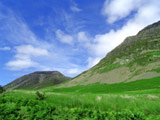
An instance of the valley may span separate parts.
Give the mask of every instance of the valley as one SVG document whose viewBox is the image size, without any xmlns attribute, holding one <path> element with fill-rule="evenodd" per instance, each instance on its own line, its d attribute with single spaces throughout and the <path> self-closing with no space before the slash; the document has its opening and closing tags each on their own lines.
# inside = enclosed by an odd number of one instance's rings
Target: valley
<svg viewBox="0 0 160 120">
<path fill-rule="evenodd" d="M 67 77 L 57 71 L 39 71 L 21 77 L 3 87 L 5 91 L 0 94 L 0 120 L 73 120 L 160 120 L 160 50 L 160 21 L 145 28 L 136 35 L 126 38 L 123 43 L 118 46 L 106 55 L 97 65 L 73 78 Z"/>
</svg>

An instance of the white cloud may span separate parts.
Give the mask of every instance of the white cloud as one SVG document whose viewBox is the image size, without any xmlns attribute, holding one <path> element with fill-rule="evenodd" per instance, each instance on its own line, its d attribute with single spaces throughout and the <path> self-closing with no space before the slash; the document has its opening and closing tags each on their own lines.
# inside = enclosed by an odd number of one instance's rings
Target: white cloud
<svg viewBox="0 0 160 120">
<path fill-rule="evenodd" d="M 65 43 L 71 45 L 73 44 L 73 37 L 70 35 L 66 34 L 62 31 L 59 29 L 56 31 L 56 35 L 59 40 L 63 43 Z"/>
<path fill-rule="evenodd" d="M 90 68 L 97 64 L 100 60 L 102 58 L 97 58 L 99 57 L 95 58 L 89 57 L 87 61 L 88 63 L 87 68 Z"/>
<path fill-rule="evenodd" d="M 81 42 L 88 42 L 89 40 L 88 36 L 87 35 L 84 31 L 80 31 L 82 32 L 78 32 L 77 37 L 78 41 Z"/>
<path fill-rule="evenodd" d="M 35 67 L 39 67 L 40 69 L 41 65 L 37 62 L 33 61 L 32 58 L 35 57 L 33 58 L 38 57 L 49 56 L 49 52 L 46 50 L 42 48 L 34 47 L 30 45 L 21 45 L 23 46 L 19 46 L 15 47 L 16 51 L 16 53 L 14 57 L 14 60 L 12 60 L 7 63 L 6 62 L 6 67 L 7 65 L 8 69 L 13 70 L 21 70 Z"/>
<path fill-rule="evenodd" d="M 108 19 L 106 20 L 110 23 L 112 23 L 129 15 L 131 11 L 136 10 L 137 10 L 138 7 L 141 7 L 141 3 L 142 4 L 144 0 L 114 0 L 110 1 L 106 0 L 105 4 L 104 5 L 103 11 L 102 11 L 104 15 L 106 15 Z"/>
<path fill-rule="evenodd" d="M 10 61 L 6 64 L 7 68 L 8 66 L 10 70 L 21 70 L 34 67 L 38 66 L 38 63 L 34 62 L 29 59 L 18 59 L 16 60 Z"/>
<path fill-rule="evenodd" d="M 69 68 L 64 70 L 64 73 L 66 73 L 66 75 L 73 76 L 77 75 L 81 73 L 87 69 L 88 68 L 77 65 L 73 65 L 75 66 L 70 66 Z M 62 69 L 62 71 L 63 71 L 63 70 Z"/>
<path fill-rule="evenodd" d="M 69 69 L 67 72 L 67 74 L 72 74 L 70 75 L 74 74 L 78 74 L 80 71 L 76 68 L 72 68 L 74 69 Z"/>
<path fill-rule="evenodd" d="M 6 46 L 5 47 L 1 47 L 0 50 L 4 51 L 8 51 L 12 49 L 11 48 Z"/>
<path fill-rule="evenodd" d="M 75 1 L 71 0 L 72 7 L 71 5 L 70 9 L 74 12 L 78 12 L 83 11 L 79 8 L 78 8 L 77 2 L 76 4 Z"/>
<path fill-rule="evenodd" d="M 82 10 L 76 6 L 71 6 L 70 9 L 74 12 L 80 12 Z"/>
<path fill-rule="evenodd" d="M 104 9 L 107 16 L 108 22 L 112 23 L 121 19 L 129 15 L 133 10 L 137 10 L 137 11 L 134 16 L 129 19 L 120 29 L 116 30 L 110 30 L 110 32 L 103 34 L 99 34 L 95 36 L 94 40 L 94 44 L 92 44 L 90 48 L 91 50 L 90 52 L 91 56 L 95 56 L 90 60 L 89 61 L 88 65 L 89 67 L 91 63 L 97 60 L 97 56 L 99 58 L 103 58 L 106 54 L 117 46 L 124 41 L 125 38 L 129 36 L 135 35 L 146 26 L 153 23 L 158 21 L 159 19 L 160 21 L 160 11 L 159 7 L 160 5 L 160 1 L 154 0 L 149 0 L 146 2 L 145 3 L 146 0 L 140 0 L 142 1 L 137 0 L 131 1 L 133 0 L 114 0 L 109 3 L 108 4 L 107 0 L 104 6 L 105 7 Z M 135 4 L 137 4 L 137 2 L 140 2 L 140 6 L 136 6 L 135 8 Z"/>
<path fill-rule="evenodd" d="M 42 67 L 38 70 L 43 71 L 53 71 L 53 68 L 46 66 L 40 66 Z"/>
<path fill-rule="evenodd" d="M 23 45 L 15 47 L 18 54 L 26 55 L 38 57 L 36 56 L 48 56 L 49 54 L 49 53 L 46 49 L 35 47 L 34 47 L 31 45 Z"/>
<path fill-rule="evenodd" d="M 107 16 L 107 21 L 110 23 L 114 23 L 114 22 L 126 17 L 133 11 L 139 11 L 145 7 L 146 5 L 147 7 L 148 5 L 146 14 L 147 13 L 149 12 L 148 10 L 153 13 L 155 12 L 153 11 L 152 10 L 153 9 L 149 9 L 149 6 L 153 6 L 151 7 L 155 8 L 158 7 L 160 3 L 159 2 L 158 0 L 146 0 L 148 1 L 144 0 L 114 0 L 110 1 L 106 0 L 105 4 L 104 5 L 104 9 L 103 7 L 102 13 Z"/>
</svg>

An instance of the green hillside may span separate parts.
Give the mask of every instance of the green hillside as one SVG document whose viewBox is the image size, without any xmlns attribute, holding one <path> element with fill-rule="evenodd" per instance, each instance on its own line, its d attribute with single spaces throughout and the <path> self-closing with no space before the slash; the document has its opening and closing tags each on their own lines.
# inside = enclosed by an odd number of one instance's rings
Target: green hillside
<svg viewBox="0 0 160 120">
<path fill-rule="evenodd" d="M 156 92 L 160 93 L 160 76 L 158 77 L 157 77 L 149 79 L 143 79 L 131 82 L 125 83 L 109 84 L 101 84 L 99 83 L 87 85 L 76 86 L 64 88 L 59 88 L 51 87 L 41 90 L 43 91 L 50 92 L 67 93 L 69 92 L 74 93 L 123 93 L 128 92 L 141 91 L 141 92 L 146 90 L 148 91 L 155 90 L 159 90 Z"/>
<path fill-rule="evenodd" d="M 87 71 L 84 72 L 73 79 L 69 82 L 61 86 L 63 87 L 67 86 L 86 85 L 96 83 L 106 83 L 111 84 L 125 82 L 129 82 L 137 80 L 145 79 L 149 79 L 155 77 L 160 76 L 159 70 L 160 68 L 160 20 L 159 22 L 152 24 L 145 28 L 136 35 L 135 36 L 127 37 L 122 44 L 121 44 L 114 49 L 110 52 L 96 65 L 92 68 Z"/>
</svg>

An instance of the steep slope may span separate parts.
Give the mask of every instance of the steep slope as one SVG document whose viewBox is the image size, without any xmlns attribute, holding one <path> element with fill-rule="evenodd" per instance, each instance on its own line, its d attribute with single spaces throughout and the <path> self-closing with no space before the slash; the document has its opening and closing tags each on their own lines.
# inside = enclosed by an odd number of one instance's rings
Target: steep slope
<svg viewBox="0 0 160 120">
<path fill-rule="evenodd" d="M 107 54 L 105 58 L 102 59 L 99 63 L 89 70 L 84 72 L 62 86 L 88 85 L 87 84 L 97 83 L 95 82 L 112 84 L 114 83 L 129 82 L 137 80 L 144 79 L 152 78 L 158 76 L 160 76 L 160 21 L 148 26 L 138 33 L 137 35 L 129 37 L 126 38 L 123 43 L 118 46 L 113 50 Z"/>
<path fill-rule="evenodd" d="M 33 73 L 32 73 L 19 78 L 5 86 L 4 88 L 7 89 L 36 89 L 43 88 L 49 86 L 55 85 L 68 80 L 71 78 L 65 76 L 59 72 L 57 71 L 38 71 Z"/>
</svg>

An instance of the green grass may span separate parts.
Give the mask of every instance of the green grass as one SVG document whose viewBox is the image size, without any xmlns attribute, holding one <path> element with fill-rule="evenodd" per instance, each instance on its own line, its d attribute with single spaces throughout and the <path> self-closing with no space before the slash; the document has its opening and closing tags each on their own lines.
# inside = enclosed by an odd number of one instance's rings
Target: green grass
<svg viewBox="0 0 160 120">
<path fill-rule="evenodd" d="M 156 78 L 139 80 L 132 82 L 128 83 L 108 84 L 99 84 L 99 83 L 83 86 L 78 86 L 66 88 L 60 88 L 50 87 L 43 89 L 38 90 L 41 93 L 45 93 L 45 96 L 44 100 L 37 99 L 36 91 L 32 90 L 19 90 L 9 91 L 5 93 L 0 95 L 0 120 L 44 120 L 42 119 L 49 120 L 160 120 L 160 77 L 154 77 Z"/>
<path fill-rule="evenodd" d="M 68 94 L 59 93 L 61 94 L 50 92 L 46 92 L 45 99 L 41 101 L 37 100 L 36 97 L 35 91 L 17 90 L 18 91 L 13 91 L 3 94 L 5 95 L 0 95 L 0 119 L 10 120 L 14 119 L 15 120 L 29 120 L 33 119 L 38 120 L 36 119 L 55 120 L 62 120 L 66 119 L 77 120 L 81 119 L 84 120 L 136 120 L 159 120 L 160 116 L 159 117 L 160 111 L 160 94 L 145 94 L 141 95 L 128 93 L 120 94 L 91 94 L 87 93 L 83 94 L 67 93 Z"/>
<path fill-rule="evenodd" d="M 147 55 L 151 56 L 156 55 L 160 55 L 160 51 L 154 51 L 152 52 L 148 52 Z"/>
<path fill-rule="evenodd" d="M 126 83 L 110 84 L 99 84 L 99 83 L 88 85 L 75 86 L 71 87 L 63 88 L 57 88 L 51 87 L 44 89 L 43 90 L 43 91 L 50 92 L 66 93 L 70 92 L 81 93 L 121 93 L 129 91 L 145 90 L 154 89 L 160 89 L 160 76 L 158 77 L 157 77 L 150 79 L 144 79 L 131 82 Z"/>
<path fill-rule="evenodd" d="M 99 70 L 99 74 L 100 73 L 108 72 L 112 70 L 120 67 L 121 66 L 123 66 L 119 63 L 115 63 L 117 64 L 112 64 L 108 65 L 102 69 Z"/>
</svg>

